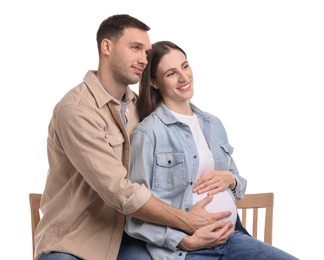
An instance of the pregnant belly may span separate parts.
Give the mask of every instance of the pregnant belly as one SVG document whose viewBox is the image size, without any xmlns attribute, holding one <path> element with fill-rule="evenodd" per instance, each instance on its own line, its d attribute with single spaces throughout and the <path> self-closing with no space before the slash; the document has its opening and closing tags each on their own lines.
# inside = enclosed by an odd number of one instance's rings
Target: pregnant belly
<svg viewBox="0 0 324 260">
<path fill-rule="evenodd" d="M 213 200 L 206 206 L 206 210 L 212 213 L 224 211 L 229 211 L 233 213 L 228 217 L 221 220 L 223 221 L 232 221 L 234 227 L 236 222 L 237 216 L 237 208 L 229 189 L 226 190 L 221 192 L 214 195 L 213 196 Z M 193 202 L 194 204 L 207 196 L 207 193 L 203 194 L 199 194 L 193 193 Z"/>
</svg>

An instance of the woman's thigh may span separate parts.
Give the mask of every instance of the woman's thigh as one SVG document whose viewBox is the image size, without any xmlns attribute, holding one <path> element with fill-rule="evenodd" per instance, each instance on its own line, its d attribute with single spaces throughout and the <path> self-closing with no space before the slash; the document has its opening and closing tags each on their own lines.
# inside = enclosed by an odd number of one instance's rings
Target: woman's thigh
<svg viewBox="0 0 324 260">
<path fill-rule="evenodd" d="M 230 259 L 251 260 L 251 259 L 266 260 L 272 259 L 281 260 L 296 260 L 297 258 L 280 249 L 273 246 L 264 242 L 247 235 L 240 231 L 236 231 L 229 239 L 226 244 L 226 253 L 222 260 Z"/>
<path fill-rule="evenodd" d="M 122 241 L 117 259 L 118 260 L 127 260 L 131 259 L 134 260 L 152 260 L 152 259 L 149 253 L 146 248 L 145 242 L 131 237 L 129 236 L 124 232 Z"/>
</svg>

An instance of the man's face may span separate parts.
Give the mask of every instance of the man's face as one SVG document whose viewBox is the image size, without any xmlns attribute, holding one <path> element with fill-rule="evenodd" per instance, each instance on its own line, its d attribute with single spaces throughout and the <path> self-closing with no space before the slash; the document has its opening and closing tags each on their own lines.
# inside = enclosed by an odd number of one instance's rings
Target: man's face
<svg viewBox="0 0 324 260">
<path fill-rule="evenodd" d="M 111 68 L 116 76 L 120 78 L 117 79 L 127 84 L 134 84 L 138 82 L 143 71 L 147 64 L 147 58 L 148 54 L 151 49 L 151 45 L 149 37 L 147 32 L 136 28 L 126 28 L 122 36 L 116 41 L 112 41 L 111 58 Z"/>
</svg>

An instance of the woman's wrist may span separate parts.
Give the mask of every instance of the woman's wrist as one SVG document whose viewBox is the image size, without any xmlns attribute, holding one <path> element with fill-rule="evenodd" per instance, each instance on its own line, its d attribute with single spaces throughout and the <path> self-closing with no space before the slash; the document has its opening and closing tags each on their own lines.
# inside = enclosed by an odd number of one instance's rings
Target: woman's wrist
<svg viewBox="0 0 324 260">
<path fill-rule="evenodd" d="M 232 191 L 234 191 L 237 185 L 237 181 L 235 177 L 233 176 L 234 181 L 233 182 L 229 187 Z"/>
</svg>

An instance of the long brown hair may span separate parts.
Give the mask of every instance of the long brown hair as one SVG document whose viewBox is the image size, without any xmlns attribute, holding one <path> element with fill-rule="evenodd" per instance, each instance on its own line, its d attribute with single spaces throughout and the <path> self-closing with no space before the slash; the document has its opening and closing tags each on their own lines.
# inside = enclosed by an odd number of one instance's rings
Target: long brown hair
<svg viewBox="0 0 324 260">
<path fill-rule="evenodd" d="M 141 121 L 152 112 L 156 109 L 159 104 L 163 101 L 163 99 L 158 89 L 154 88 L 151 83 L 156 78 L 157 68 L 163 56 L 167 54 L 172 50 L 176 50 L 180 51 L 187 57 L 186 53 L 178 46 L 172 42 L 168 41 L 159 41 L 151 45 L 152 49 L 149 55 L 148 60 L 148 64 L 143 72 L 139 82 L 139 96 L 137 104 L 137 109 L 139 116 L 139 120 Z"/>
</svg>

